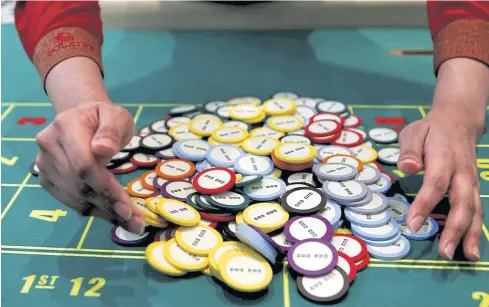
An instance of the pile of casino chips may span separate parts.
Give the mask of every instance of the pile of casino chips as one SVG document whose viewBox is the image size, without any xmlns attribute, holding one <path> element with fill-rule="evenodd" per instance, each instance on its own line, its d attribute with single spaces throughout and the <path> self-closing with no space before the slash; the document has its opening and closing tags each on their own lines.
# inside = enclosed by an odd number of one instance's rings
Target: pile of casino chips
<svg viewBox="0 0 489 307">
<path fill-rule="evenodd" d="M 367 132 L 363 130 L 361 118 L 350 113 L 347 106 L 341 102 L 302 97 L 284 91 L 263 102 L 255 97 L 242 97 L 206 103 L 201 110 L 198 106 L 181 106 L 171 109 L 169 117 L 158 120 L 143 128 L 121 152 L 115 155 L 107 167 L 115 174 L 130 173 L 137 169 L 148 169 L 143 175 L 131 181 L 127 186 L 134 207 L 144 213 L 148 227 L 143 235 L 134 235 L 115 225 L 110 235 L 116 243 L 127 246 L 147 246 L 146 254 L 148 263 L 155 269 L 167 275 L 180 276 L 200 272 L 213 277 L 222 286 L 240 293 L 258 293 L 266 290 L 281 263 L 286 263 L 296 278 L 298 291 L 306 298 L 315 302 L 335 302 L 344 298 L 358 272 L 367 267 L 371 256 L 380 259 L 399 259 L 407 256 L 410 250 L 409 240 L 428 239 L 436 234 L 439 225 L 430 218 L 418 233 L 411 233 L 404 223 L 410 204 L 402 196 L 386 197 L 395 178 L 383 169 L 383 165 L 395 165 L 399 156 L 399 147 L 388 145 L 397 142 L 397 132 L 389 128 L 377 127 Z"/>
</svg>

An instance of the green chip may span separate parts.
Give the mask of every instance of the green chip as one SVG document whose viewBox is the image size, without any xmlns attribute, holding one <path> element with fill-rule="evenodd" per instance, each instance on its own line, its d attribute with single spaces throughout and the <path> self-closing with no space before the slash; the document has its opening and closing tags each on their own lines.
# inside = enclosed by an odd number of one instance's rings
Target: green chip
<svg viewBox="0 0 489 307">
<path fill-rule="evenodd" d="M 225 209 L 225 210 L 240 211 L 244 210 L 250 204 L 250 200 L 248 196 L 238 193 L 234 191 L 227 191 L 222 193 L 214 195 L 205 195 L 206 200 L 213 206 Z"/>
<path fill-rule="evenodd" d="M 186 203 L 195 209 L 199 211 L 205 211 L 205 209 L 201 207 L 196 203 L 196 199 L 199 194 L 198 192 L 194 192 L 194 193 L 189 194 L 186 199 Z"/>
<path fill-rule="evenodd" d="M 212 205 L 212 204 L 208 202 L 208 200 L 204 197 L 205 195 L 198 194 L 195 198 L 196 204 L 204 210 L 201 211 L 208 212 L 218 212 L 222 211 L 222 209 L 218 207 Z"/>
</svg>

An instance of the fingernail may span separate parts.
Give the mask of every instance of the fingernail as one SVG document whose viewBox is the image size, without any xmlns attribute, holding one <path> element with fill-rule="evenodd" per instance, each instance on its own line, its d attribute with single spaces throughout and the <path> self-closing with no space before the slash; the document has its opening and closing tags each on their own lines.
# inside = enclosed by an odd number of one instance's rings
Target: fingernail
<svg viewBox="0 0 489 307">
<path fill-rule="evenodd" d="M 126 221 L 130 220 L 132 216 L 132 210 L 131 206 L 128 206 L 124 203 L 119 201 L 115 204 L 114 208 L 115 212 L 122 218 Z"/>
<path fill-rule="evenodd" d="M 478 247 L 474 246 L 475 247 L 472 247 L 471 251 L 473 255 L 477 258 L 476 261 L 479 261 L 480 259 L 480 252 Z"/>
<path fill-rule="evenodd" d="M 452 243 L 448 243 L 445 248 L 445 253 L 449 260 L 453 260 L 453 258 L 455 250 L 455 245 Z"/>
<path fill-rule="evenodd" d="M 422 216 L 415 216 L 412 220 L 409 227 L 412 232 L 418 232 L 419 230 L 423 224 L 425 220 L 426 219 Z"/>
</svg>

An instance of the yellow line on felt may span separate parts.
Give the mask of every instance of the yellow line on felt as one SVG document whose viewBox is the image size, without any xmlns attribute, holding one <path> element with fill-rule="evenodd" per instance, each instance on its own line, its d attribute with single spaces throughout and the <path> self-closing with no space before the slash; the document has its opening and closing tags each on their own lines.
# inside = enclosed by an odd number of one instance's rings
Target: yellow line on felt
<svg viewBox="0 0 489 307">
<path fill-rule="evenodd" d="M 436 259 L 431 260 L 421 259 L 407 259 L 389 260 L 385 260 L 373 258 L 371 258 L 370 262 L 375 263 L 391 264 L 398 263 L 406 263 L 421 264 L 425 263 L 442 264 L 463 265 L 474 266 L 489 266 L 489 262 L 487 261 L 472 262 L 468 261 L 455 261 Z"/>
<path fill-rule="evenodd" d="M 354 114 L 353 108 L 350 104 L 348 107 L 348 108 L 350 112 L 350 114 Z"/>
<path fill-rule="evenodd" d="M 0 216 L 0 221 L 3 220 L 4 217 L 11 207 L 17 198 L 20 194 L 25 185 L 31 177 L 32 175 L 29 171 L 28 173 L 21 184 L 18 188 L 14 195 L 12 197 L 9 202 L 5 208 L 2 212 Z"/>
<path fill-rule="evenodd" d="M 423 107 L 422 106 L 418 106 L 418 109 L 423 118 L 426 116 L 426 113 Z"/>
<path fill-rule="evenodd" d="M 430 266 L 422 265 L 414 265 L 392 264 L 375 264 L 371 263 L 367 266 L 369 267 L 380 268 L 393 268 L 414 269 L 432 269 L 445 270 L 443 269 L 449 270 L 470 271 L 489 271 L 489 267 L 468 267 L 462 266 L 464 267 L 456 266 L 438 266 L 434 265 Z"/>
<path fill-rule="evenodd" d="M 8 251 L 2 250 L 1 253 L 4 254 L 8 254 L 31 255 L 54 256 L 80 257 L 93 258 L 106 258 L 129 259 L 133 259 L 144 260 L 146 256 L 140 256 L 118 255 L 106 255 L 90 254 L 70 253 L 66 253 L 58 252 L 60 253 L 50 252 L 37 252 L 15 251 Z"/>
<path fill-rule="evenodd" d="M 73 248 L 49 247 L 27 246 L 4 245 L 0 246 L 1 249 L 26 250 L 50 251 L 57 251 L 76 252 L 99 253 L 108 253 L 129 254 L 144 255 L 146 251 L 124 250 L 113 250 L 99 249 Z"/>
<path fill-rule="evenodd" d="M 1 116 L 1 120 L 3 121 L 6 117 L 12 110 L 15 106 L 15 104 L 10 104 L 8 108 L 4 111 L 6 112 L 3 112 Z"/>
<path fill-rule="evenodd" d="M 487 240 L 489 241 L 489 232 L 484 223 L 483 222 L 482 229 L 482 230 Z"/>
<path fill-rule="evenodd" d="M 144 107 L 143 105 L 139 105 L 139 106 L 135 115 L 134 116 L 134 123 L 138 123 L 137 122 L 139 118 L 142 113 Z"/>
<path fill-rule="evenodd" d="M 410 105 L 358 105 L 354 104 L 350 106 L 353 106 L 354 108 L 371 109 L 369 108 L 374 109 L 416 109 L 417 107 L 418 106 Z"/>
<path fill-rule="evenodd" d="M 0 138 L 1 141 L 9 141 L 26 142 L 34 142 L 37 140 L 34 138 L 24 138 L 8 137 L 4 137 Z"/>
<path fill-rule="evenodd" d="M 93 222 L 94 217 L 92 215 L 88 220 L 87 224 L 86 225 L 82 235 L 79 241 L 77 246 L 77 250 L 81 249 L 82 246 L 85 240 L 89 230 Z"/>
<path fill-rule="evenodd" d="M 14 184 L 4 183 L 0 183 L 0 186 L 3 187 L 19 187 L 23 184 Z M 33 188 L 38 188 L 42 187 L 38 184 L 26 184 L 25 183 L 24 188 L 28 187 Z"/>
<path fill-rule="evenodd" d="M 284 307 L 290 307 L 290 299 L 289 286 L 288 273 L 288 267 L 287 269 L 288 263 L 289 262 L 285 261 L 283 263 L 283 297 Z"/>
</svg>

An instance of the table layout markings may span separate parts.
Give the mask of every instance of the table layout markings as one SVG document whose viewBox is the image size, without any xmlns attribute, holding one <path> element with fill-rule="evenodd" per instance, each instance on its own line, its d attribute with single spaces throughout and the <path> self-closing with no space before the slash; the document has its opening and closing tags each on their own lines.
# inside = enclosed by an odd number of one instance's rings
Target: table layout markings
<svg viewBox="0 0 489 307">
<path fill-rule="evenodd" d="M 9 137 L 4 137 L 0 138 L 1 141 L 6 141 L 23 142 L 35 142 L 36 140 L 36 138 L 27 138 Z"/>
<path fill-rule="evenodd" d="M 368 267 L 381 268 L 390 268 L 417 269 L 427 269 L 434 270 L 432 269 L 441 270 L 447 270 L 470 271 L 485 271 L 489 272 L 489 267 L 480 267 L 474 266 L 470 267 L 450 266 L 439 266 L 433 265 L 429 266 L 419 265 L 414 265 L 392 264 L 379 264 L 369 263 Z"/>
<path fill-rule="evenodd" d="M 138 123 L 137 122 L 139 118 L 142 113 L 144 107 L 143 105 L 139 105 L 136 113 L 134 116 L 134 123 Z"/>
<path fill-rule="evenodd" d="M 93 222 L 94 218 L 93 216 L 90 216 L 82 234 L 82 235 L 77 245 L 77 250 L 80 250 L 88 234 L 89 229 L 90 229 Z"/>
<path fill-rule="evenodd" d="M 32 175 L 29 170 L 23 181 L 19 186 L 17 190 L 10 200 L 9 202 L 3 211 L 0 216 L 0 221 L 3 220 L 4 217 L 10 209 L 15 201 L 18 197 L 22 191 L 26 184 L 28 182 Z"/>
<path fill-rule="evenodd" d="M 120 255 L 113 255 L 93 254 L 75 253 L 53 252 L 41 252 L 31 251 L 33 252 L 27 251 L 8 251 L 2 250 L 1 253 L 4 254 L 11 254 L 28 255 L 51 256 L 74 257 L 97 258 L 129 259 L 146 260 L 146 258 L 144 255 L 140 256 Z"/>
<path fill-rule="evenodd" d="M 2 121 L 6 118 L 16 105 L 14 104 L 10 104 L 6 110 L 2 113 L 1 117 L 1 121 Z"/>
<path fill-rule="evenodd" d="M 283 263 L 283 272 L 282 270 L 283 278 L 283 299 L 284 307 L 290 307 L 290 293 L 289 288 L 288 269 L 288 262 L 285 260 Z"/>
<path fill-rule="evenodd" d="M 69 252 L 92 253 L 112 253 L 121 254 L 140 255 L 144 255 L 146 251 L 140 250 L 133 250 L 127 249 L 119 250 L 103 249 L 81 248 L 80 249 L 76 248 L 62 247 L 50 247 L 28 246 L 4 245 L 1 246 L 2 249 L 21 250 L 47 251 L 56 252 Z"/>
<path fill-rule="evenodd" d="M 423 106 L 418 106 L 418 109 L 420 113 L 423 118 L 426 116 L 426 113 Z"/>
</svg>

